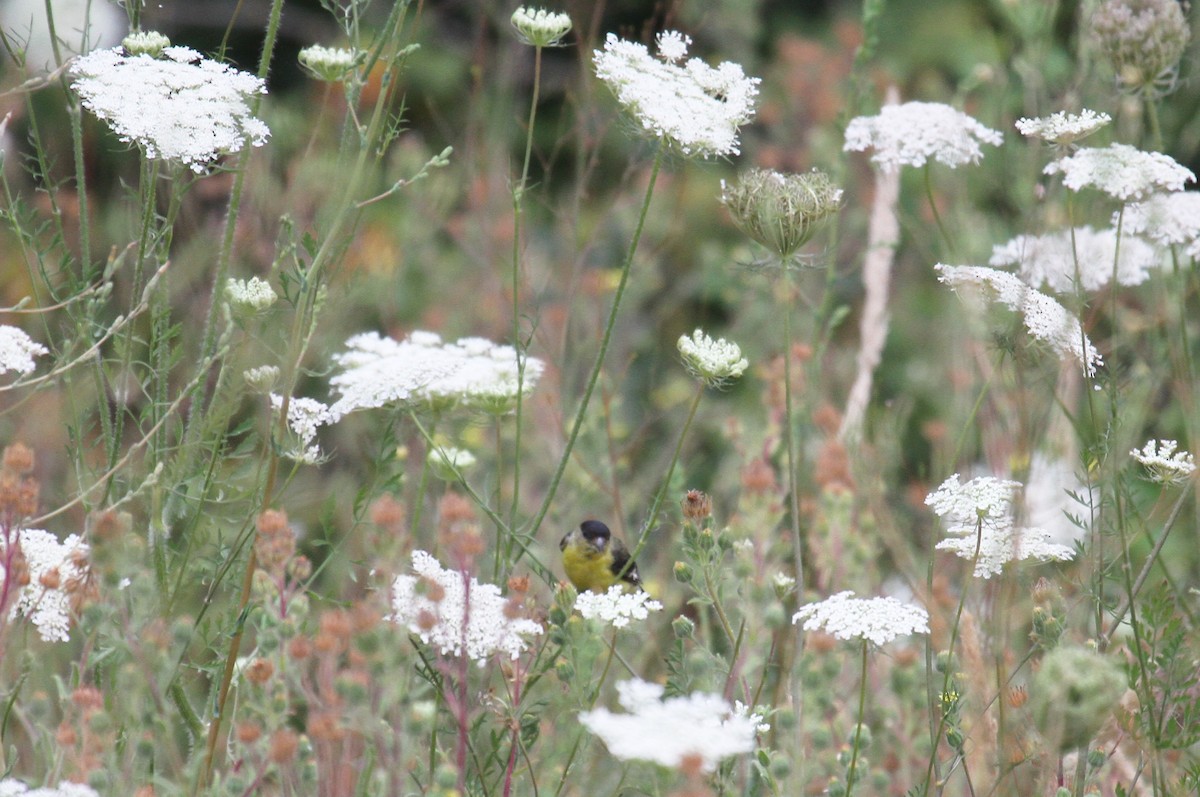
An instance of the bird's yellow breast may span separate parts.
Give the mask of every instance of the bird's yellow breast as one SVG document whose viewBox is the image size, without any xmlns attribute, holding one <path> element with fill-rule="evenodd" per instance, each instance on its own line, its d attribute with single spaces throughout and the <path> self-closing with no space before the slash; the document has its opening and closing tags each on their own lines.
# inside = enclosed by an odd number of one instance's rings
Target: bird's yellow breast
<svg viewBox="0 0 1200 797">
<path fill-rule="evenodd" d="M 586 544 L 569 544 L 563 549 L 562 556 L 564 569 L 568 578 L 577 589 L 603 592 L 618 582 L 611 568 L 612 556 L 607 552 L 598 551 Z"/>
</svg>

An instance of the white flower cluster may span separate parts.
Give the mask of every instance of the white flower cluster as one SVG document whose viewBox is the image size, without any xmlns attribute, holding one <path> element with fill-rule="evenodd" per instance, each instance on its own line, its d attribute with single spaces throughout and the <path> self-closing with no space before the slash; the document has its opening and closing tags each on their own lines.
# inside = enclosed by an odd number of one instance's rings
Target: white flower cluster
<svg viewBox="0 0 1200 797">
<path fill-rule="evenodd" d="M 56 787 L 43 787 L 31 789 L 23 782 L 15 779 L 8 778 L 0 782 L 0 797 L 99 797 L 98 793 L 88 785 L 63 781 Z"/>
<path fill-rule="evenodd" d="M 748 366 L 748 361 L 744 358 L 738 345 L 722 338 L 715 341 L 700 329 L 696 329 L 691 337 L 684 335 L 679 338 L 677 347 L 689 372 L 710 386 L 719 387 L 741 376 Z"/>
<path fill-rule="evenodd" d="M 683 64 L 691 39 L 671 30 L 658 35 L 658 57 L 651 56 L 645 45 L 618 38 L 615 34 L 608 34 L 603 50 L 594 51 L 594 66 L 597 76 L 609 86 L 622 106 L 635 117 L 649 135 L 674 145 L 682 154 L 706 157 L 739 154 L 738 128 L 753 119 L 759 79 L 746 76 L 740 65 L 725 61 L 715 68 L 694 57 Z"/>
<path fill-rule="evenodd" d="M 803 620 L 805 630 L 821 630 L 843 640 L 856 639 L 870 641 L 877 645 L 882 645 L 902 636 L 918 633 L 928 633 L 928 613 L 921 607 L 904 603 L 892 597 L 856 598 L 853 591 L 842 591 L 822 601 L 803 606 L 792 616 L 793 625 Z"/>
<path fill-rule="evenodd" d="M 83 105 L 108 124 L 122 141 L 132 142 L 143 148 L 147 157 L 181 161 L 198 174 L 222 153 L 240 151 L 247 141 L 254 146 L 264 145 L 270 133 L 265 123 L 253 115 L 247 103 L 250 97 L 266 93 L 264 82 L 257 77 L 212 60 L 187 47 L 171 46 L 162 51 L 164 58 L 126 54 L 121 47 L 94 51 L 74 61 L 69 71 L 76 77 L 72 85 L 83 101 Z"/>
<path fill-rule="evenodd" d="M 886 172 L 896 172 L 904 165 L 920 167 L 930 158 L 955 169 L 958 165 L 978 163 L 984 157 L 979 143 L 998 145 L 1003 141 L 1002 134 L 983 125 L 968 115 L 944 104 L 923 102 L 909 102 L 902 104 L 884 106 L 878 115 L 851 119 L 845 133 L 844 151 L 876 150 L 870 159 Z"/>
<path fill-rule="evenodd" d="M 1013 524 L 1012 501 L 1020 482 L 981 476 L 961 484 L 956 473 L 949 478 L 935 491 L 927 496 L 926 503 L 942 520 L 948 534 L 953 536 L 935 545 L 938 550 L 949 550 L 961 558 L 975 561 L 974 576 L 987 579 L 1000 573 L 1007 562 L 1030 559 L 1067 561 L 1075 557 L 1073 549 L 1053 542 L 1049 533 L 1039 528 L 1016 528 Z"/>
<path fill-rule="evenodd" d="M 344 369 L 331 379 L 331 384 L 342 396 L 330 407 L 335 420 L 354 410 L 376 408 L 396 402 L 422 401 L 441 409 L 459 406 L 496 413 L 508 412 L 516 402 L 519 385 L 525 394 L 535 386 L 544 369 L 544 363 L 536 358 L 524 357 L 524 374 L 520 376 L 516 349 L 480 338 L 464 338 L 454 343 L 444 342 L 436 333 L 417 331 L 401 342 L 375 333 L 362 333 L 346 341 L 347 351 L 335 356 L 335 362 Z"/>
<path fill-rule="evenodd" d="M 1083 148 L 1072 154 L 1051 162 L 1043 170 L 1048 175 L 1062 173 L 1065 187 L 1076 192 L 1086 187 L 1095 188 L 1121 201 L 1142 200 L 1159 191 L 1182 191 L 1186 182 L 1195 182 L 1195 174 L 1170 157 L 1159 152 L 1146 152 L 1124 144 L 1113 144 L 1103 148 Z"/>
<path fill-rule="evenodd" d="M 762 720 L 760 716 L 737 712 L 718 694 L 701 693 L 663 699 L 664 688 L 660 685 L 634 679 L 617 684 L 618 702 L 629 713 L 617 714 L 603 708 L 581 713 L 580 721 L 588 731 L 601 738 L 611 753 L 618 759 L 650 761 L 666 767 L 678 767 L 688 758 L 699 758 L 704 772 L 712 772 L 724 758 L 753 751 L 757 729 Z"/>
<path fill-rule="evenodd" d="M 10 616 L 22 615 L 29 618 L 44 641 L 65 641 L 69 640 L 70 600 L 66 588 L 69 583 L 79 581 L 87 576 L 87 567 L 81 563 L 86 559 L 89 548 L 78 535 L 71 534 L 61 542 L 52 533 L 38 529 L 22 529 L 19 533 L 19 545 L 28 566 L 29 583 L 21 588 Z M 50 587 L 42 583 L 42 578 L 52 571 L 56 571 L 58 586 Z M 0 563 L 0 582 L 7 577 Z M 5 544 L 0 540 L 0 555 Z"/>
<path fill-rule="evenodd" d="M 1097 367 L 1103 364 L 1102 357 L 1082 331 L 1079 321 L 1054 299 L 1031 288 L 1013 274 L 986 267 L 964 266 L 949 266 L 938 263 L 939 280 L 956 291 L 962 286 L 972 286 L 985 289 L 992 297 L 1014 311 L 1022 313 L 1026 328 L 1032 336 L 1044 341 L 1062 357 L 1070 356 L 1080 362 L 1086 375 L 1093 376 Z"/>
<path fill-rule="evenodd" d="M 301 397 L 293 397 L 288 404 L 288 427 L 299 439 L 299 446 L 284 449 L 284 455 L 302 464 L 314 465 L 320 462 L 322 455 L 319 446 L 313 443 L 319 427 L 333 423 L 337 420 L 326 405 L 316 399 Z M 277 412 L 282 408 L 282 396 L 272 393 L 270 397 L 273 410 Z"/>
<path fill-rule="evenodd" d="M 1178 443 L 1174 440 L 1148 440 L 1141 450 L 1135 449 L 1130 452 L 1132 457 L 1146 468 L 1151 479 L 1156 482 L 1166 484 L 1174 484 L 1183 482 L 1196 470 L 1194 456 L 1186 451 L 1177 451 Z"/>
<path fill-rule="evenodd" d="M 1054 113 L 1047 117 L 1029 118 L 1021 118 L 1014 124 L 1023 136 L 1038 138 L 1054 144 L 1063 145 L 1071 143 L 1087 136 L 1111 122 L 1111 115 L 1084 109 L 1078 115 L 1061 111 Z"/>
<path fill-rule="evenodd" d="M 392 590 L 393 613 L 388 619 L 407 628 L 445 656 L 466 656 L 483 666 L 493 654 L 506 654 L 514 660 L 527 646 L 524 636 L 543 634 L 543 627 L 533 620 L 525 618 L 510 619 L 506 613 L 507 600 L 496 585 L 482 584 L 462 571 L 443 569 L 435 558 L 427 552 L 418 550 L 412 553 L 413 575 L 396 576 Z M 440 593 L 436 601 L 427 596 L 427 587 L 434 584 Z"/>
<path fill-rule="evenodd" d="M 297 56 L 298 61 L 317 79 L 332 82 L 340 81 L 355 65 L 358 56 L 353 49 L 326 47 L 322 45 L 313 45 L 300 50 Z"/>
<path fill-rule="evenodd" d="M 250 312 L 260 312 L 270 307 L 277 300 L 277 295 L 267 281 L 255 276 L 248 280 L 229 279 L 226 284 L 226 295 L 229 301 L 234 307 Z"/>
<path fill-rule="evenodd" d="M 1162 246 L 1184 246 L 1186 255 L 1200 261 L 1200 191 L 1179 191 L 1165 194 L 1157 194 L 1142 202 L 1132 203 L 1126 206 L 1123 220 L 1124 228 L 1133 233 L 1142 235 Z M 1119 214 L 1114 213 L 1114 225 Z"/>
<path fill-rule="evenodd" d="M 1114 260 L 1117 264 L 1116 275 L 1119 284 L 1129 286 L 1141 284 L 1162 262 L 1159 252 L 1144 240 L 1130 235 L 1122 235 L 1118 243 L 1117 231 L 1111 228 L 1097 231 L 1088 226 L 1041 235 L 1020 235 L 1002 245 L 995 246 L 989 264 L 994 267 L 1018 267 L 1018 274 L 1023 282 L 1037 289 L 1044 283 L 1057 293 L 1074 292 L 1077 276 L 1080 289 L 1086 292 L 1093 292 L 1105 286 L 1112 277 Z"/>
<path fill-rule="evenodd" d="M 618 584 L 610 587 L 608 591 L 603 593 L 584 591 L 579 594 L 573 607 L 586 619 L 596 619 L 615 628 L 622 628 L 637 620 L 645 620 L 651 611 L 661 611 L 663 607 L 659 601 L 651 599 L 645 591 L 626 592 L 623 586 Z"/>
<path fill-rule="evenodd" d="M 0 325 L 0 375 L 13 371 L 23 374 L 28 374 L 36 368 L 34 357 L 47 354 L 49 349 L 35 342 L 21 329 L 13 326 L 5 325 Z"/>
<path fill-rule="evenodd" d="M 512 13 L 510 20 L 522 42 L 532 46 L 539 47 L 557 46 L 572 27 L 571 19 L 567 14 L 551 12 L 544 9 L 533 9 L 522 6 Z"/>
</svg>

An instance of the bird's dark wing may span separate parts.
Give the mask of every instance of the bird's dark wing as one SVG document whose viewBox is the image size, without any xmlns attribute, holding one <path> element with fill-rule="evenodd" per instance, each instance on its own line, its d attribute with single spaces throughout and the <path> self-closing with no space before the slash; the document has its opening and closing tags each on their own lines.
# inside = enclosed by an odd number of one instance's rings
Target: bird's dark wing
<svg viewBox="0 0 1200 797">
<path fill-rule="evenodd" d="M 636 563 L 632 563 L 629 551 L 622 547 L 613 549 L 613 560 L 610 568 L 611 572 L 615 575 L 620 573 L 624 570 L 621 580 L 641 589 L 642 584 Z"/>
</svg>

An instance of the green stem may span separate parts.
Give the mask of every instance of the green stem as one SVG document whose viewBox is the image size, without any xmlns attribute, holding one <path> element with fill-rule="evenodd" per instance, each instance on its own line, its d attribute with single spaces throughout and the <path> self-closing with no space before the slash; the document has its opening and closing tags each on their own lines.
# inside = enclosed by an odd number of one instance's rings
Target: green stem
<svg viewBox="0 0 1200 797">
<path fill-rule="evenodd" d="M 641 529 L 638 541 L 631 554 L 628 566 L 632 566 L 647 544 L 649 535 L 654 528 L 675 469 L 680 458 L 683 443 L 696 414 L 699 404 L 704 392 L 705 385 L 701 383 L 691 403 L 687 417 L 678 437 L 666 475 L 654 499 L 648 519 Z"/>
<path fill-rule="evenodd" d="M 863 638 L 861 648 L 861 668 L 862 672 L 860 682 L 858 713 L 850 763 L 847 774 L 846 791 L 847 797 L 851 797 L 855 783 L 856 768 L 865 713 L 868 655 L 868 641 Z"/>
<path fill-rule="evenodd" d="M 784 370 L 784 432 L 787 460 L 787 472 L 790 509 L 790 521 L 796 576 L 797 594 L 803 597 L 805 586 L 803 544 L 800 522 L 798 475 L 799 466 L 794 437 L 795 427 L 793 413 L 791 363 L 793 345 L 791 323 L 791 281 L 785 270 L 784 283 L 785 289 L 784 306 L 781 310 L 785 347 L 783 354 Z M 802 645 L 802 639 L 798 634 L 797 646 Z"/>
<path fill-rule="evenodd" d="M 927 160 L 923 168 L 925 193 L 934 219 L 941 238 L 946 247 L 947 256 L 952 259 L 955 249 L 938 209 L 933 193 L 931 175 L 931 161 Z"/>
<path fill-rule="evenodd" d="M 632 238 L 623 263 L 620 277 L 598 352 L 566 444 L 544 498 L 531 526 L 530 537 L 536 535 L 560 484 L 583 423 L 589 403 L 599 377 L 631 269 L 632 264 L 642 232 L 658 175 L 664 156 L 661 145 L 654 159 L 645 195 Z"/>
<path fill-rule="evenodd" d="M 513 346 L 517 353 L 517 384 L 515 414 L 514 445 L 511 499 L 508 526 L 511 534 L 515 534 L 517 513 L 519 508 L 523 403 L 523 382 L 526 362 L 525 347 L 521 337 L 520 312 L 521 234 L 525 194 L 528 187 L 528 176 L 531 160 L 533 139 L 540 93 L 543 48 L 535 46 L 534 80 L 527 127 L 525 149 L 520 181 L 513 195 L 514 226 L 512 264 Z M 509 543 L 507 559 L 511 559 L 511 543 Z"/>
</svg>

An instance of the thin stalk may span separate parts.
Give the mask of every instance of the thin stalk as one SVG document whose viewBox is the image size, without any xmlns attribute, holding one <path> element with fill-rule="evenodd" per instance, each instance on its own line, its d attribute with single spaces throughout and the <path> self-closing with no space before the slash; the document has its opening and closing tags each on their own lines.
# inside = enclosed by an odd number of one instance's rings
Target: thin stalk
<svg viewBox="0 0 1200 797">
<path fill-rule="evenodd" d="M 784 368 L 784 431 L 787 459 L 787 469 L 790 510 L 790 520 L 793 550 L 795 562 L 797 594 L 803 596 L 805 587 L 803 544 L 800 522 L 798 475 L 798 459 L 794 437 L 791 364 L 793 345 L 791 323 L 791 281 L 785 270 L 784 284 L 785 288 L 784 306 L 781 311 L 785 346 L 783 354 Z M 797 645 L 797 653 L 802 640 L 798 634 Z"/>
<path fill-rule="evenodd" d="M 931 171 L 931 161 L 927 160 L 923 168 L 925 193 L 940 236 L 946 247 L 947 255 L 953 256 L 955 248 L 942 219 L 937 207 L 932 188 Z"/>
<path fill-rule="evenodd" d="M 614 629 L 609 645 L 609 654 L 606 659 L 601 675 L 588 701 L 588 710 L 592 709 L 598 699 L 601 689 L 609 671 L 614 657 L 616 644 L 616 629 Z M 555 790 L 555 797 L 560 797 L 567 780 L 570 771 L 584 737 L 584 730 L 579 730 L 565 765 L 558 785 Z"/>
<path fill-rule="evenodd" d="M 851 758 L 847 774 L 846 791 L 847 797 L 851 797 L 855 783 L 856 767 L 865 712 L 868 654 L 868 641 L 863 638 L 861 646 L 861 668 L 862 672 L 860 681 L 859 702 L 856 727 Z"/>
<path fill-rule="evenodd" d="M 931 741 L 930 760 L 926 772 L 923 794 L 928 795 L 932 780 L 932 776 L 937 756 L 937 748 L 947 723 L 947 714 L 943 705 L 954 668 L 953 663 L 955 645 L 962 615 L 965 605 L 967 590 L 963 589 L 960 595 L 951 632 L 941 693 L 932 704 L 941 707 L 941 715 Z M 976 546 L 970 564 L 970 571 L 973 576 L 978 561 L 982 543 L 982 518 L 977 523 L 977 533 Z M 930 594 L 932 594 L 932 556 L 928 574 Z M 939 795 L 943 792 L 941 783 L 936 791 Z M 927 647 L 927 670 L 929 661 L 929 651 Z"/>
<path fill-rule="evenodd" d="M 512 263 L 513 345 L 517 353 L 517 381 L 511 499 L 508 527 L 511 533 L 515 533 L 520 491 L 521 451 L 523 404 L 523 381 L 526 361 L 524 344 L 521 337 L 520 314 L 521 232 L 525 197 L 528 186 L 528 175 L 531 161 L 533 137 L 540 94 L 540 85 L 542 66 L 542 47 L 535 47 L 534 79 L 526 135 L 525 149 L 520 181 L 513 195 L 514 229 Z"/>
<path fill-rule="evenodd" d="M 647 544 L 649 535 L 654 528 L 674 471 L 680 458 L 683 443 L 696 414 L 699 404 L 704 392 L 705 386 L 702 382 L 694 396 L 686 419 L 678 437 L 666 475 L 654 499 L 649 516 L 640 533 L 638 541 L 631 554 L 628 567 L 632 567 L 637 557 L 643 550 Z"/>
<path fill-rule="evenodd" d="M 589 403 L 599 377 L 608 348 L 633 261 L 642 232 L 659 171 L 664 157 L 664 152 L 661 145 L 655 155 L 645 195 L 632 238 L 623 263 L 620 277 L 599 349 L 564 450 L 541 505 L 531 525 L 530 536 L 536 536 L 558 488 L 581 429 Z"/>
</svg>

